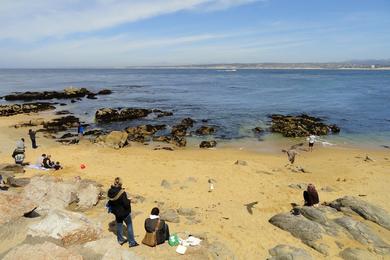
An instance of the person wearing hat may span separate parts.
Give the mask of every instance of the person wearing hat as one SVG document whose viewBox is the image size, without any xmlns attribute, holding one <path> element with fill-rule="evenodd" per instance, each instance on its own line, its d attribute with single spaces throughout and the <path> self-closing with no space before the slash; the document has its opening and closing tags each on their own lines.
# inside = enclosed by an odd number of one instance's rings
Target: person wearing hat
<svg viewBox="0 0 390 260">
<path fill-rule="evenodd" d="M 116 219 L 117 239 L 119 244 L 123 244 L 127 241 L 123 237 L 123 222 L 125 222 L 127 226 L 127 236 L 129 247 L 134 247 L 139 245 L 135 240 L 134 235 L 131 216 L 131 201 L 129 200 L 125 191 L 122 187 L 122 180 L 118 177 L 116 177 L 114 183 L 108 191 L 108 196 L 109 200 L 106 206 L 109 208 L 109 212 L 114 214 Z"/>
</svg>

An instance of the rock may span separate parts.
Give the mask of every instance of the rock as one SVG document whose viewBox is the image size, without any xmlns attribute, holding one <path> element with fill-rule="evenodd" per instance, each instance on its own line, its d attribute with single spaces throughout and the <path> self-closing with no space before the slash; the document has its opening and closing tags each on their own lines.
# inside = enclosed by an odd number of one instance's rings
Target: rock
<svg viewBox="0 0 390 260">
<path fill-rule="evenodd" d="M 345 211 L 346 207 L 359 215 L 365 219 L 369 220 L 376 223 L 381 226 L 389 230 L 390 230 L 390 216 L 388 212 L 377 206 L 373 205 L 358 198 L 350 196 L 345 196 L 334 201 L 330 203 L 330 206 L 338 210 Z"/>
<path fill-rule="evenodd" d="M 171 188 L 171 184 L 166 180 L 164 179 L 163 181 L 162 179 L 161 186 L 167 189 L 170 189 Z"/>
<path fill-rule="evenodd" d="M 19 123 L 15 125 L 15 128 L 26 127 L 35 127 L 39 126 L 44 125 L 45 122 L 44 119 L 40 118 L 36 118 L 25 122 Z"/>
<path fill-rule="evenodd" d="M 253 133 L 258 134 L 260 134 L 264 132 L 264 131 L 265 130 L 260 127 L 256 127 L 252 129 Z"/>
<path fill-rule="evenodd" d="M 42 112 L 40 111 L 54 110 L 55 106 L 51 103 L 47 103 L 39 102 L 41 103 L 36 103 L 16 104 L 4 105 L 0 105 L 0 117 L 5 116 L 11 116 L 19 114 L 33 113 Z"/>
<path fill-rule="evenodd" d="M 99 143 L 105 145 L 103 146 L 111 147 L 115 149 L 123 148 L 124 146 L 128 145 L 128 136 L 127 132 L 123 131 L 113 131 L 109 133 L 109 134 L 97 137 L 95 140 L 96 143 Z"/>
<path fill-rule="evenodd" d="M 152 150 L 162 150 L 173 151 L 175 150 L 171 147 L 157 147 Z"/>
<path fill-rule="evenodd" d="M 186 126 L 188 128 L 193 127 L 194 123 L 196 123 L 196 121 L 191 118 L 184 118 L 181 122 L 180 124 Z"/>
<path fill-rule="evenodd" d="M 233 164 L 237 165 L 246 166 L 249 164 L 245 161 L 241 160 L 238 160 Z"/>
<path fill-rule="evenodd" d="M 46 217 L 39 222 L 30 226 L 27 234 L 35 238 L 51 238 L 59 241 L 61 245 L 68 246 L 77 244 L 81 244 L 98 239 L 102 231 L 100 227 L 94 224 L 82 214 L 61 210 L 51 210 Z"/>
<path fill-rule="evenodd" d="M 5 173 L 16 174 L 20 174 L 25 172 L 24 167 L 20 165 L 14 164 L 7 164 L 5 165 L 0 165 L 0 172 L 1 174 Z"/>
<path fill-rule="evenodd" d="M 210 126 L 202 126 L 196 130 L 196 134 L 201 135 L 210 135 L 216 132 L 215 128 Z"/>
<path fill-rule="evenodd" d="M 157 118 L 168 116 L 172 116 L 173 114 L 172 112 L 159 110 L 158 109 L 154 109 L 153 112 L 154 113 L 157 115 Z"/>
<path fill-rule="evenodd" d="M 160 215 L 161 219 L 167 221 L 167 222 L 176 223 L 180 223 L 180 219 L 179 215 L 176 210 L 172 209 L 166 209 L 168 210 L 164 210 Z"/>
<path fill-rule="evenodd" d="M 12 221 L 16 220 L 33 211 L 37 206 L 35 203 L 28 198 L 24 197 L 19 194 L 13 193 L 9 191 L 7 192 L 0 192 L 0 225 L 2 225 Z"/>
<path fill-rule="evenodd" d="M 177 211 L 179 215 L 188 217 L 189 216 L 194 216 L 196 215 L 196 211 L 194 209 L 190 208 L 180 208 L 178 209 L 177 210 Z"/>
<path fill-rule="evenodd" d="M 97 204 L 102 193 L 101 187 L 93 181 L 84 180 L 78 181 L 73 180 L 71 181 L 64 181 L 51 176 L 38 176 L 31 178 L 30 183 L 24 188 L 23 197 L 28 198 L 38 205 L 37 212 L 43 214 L 47 213 L 51 209 L 65 209 L 71 204 L 76 203 L 76 209 L 84 210 Z"/>
<path fill-rule="evenodd" d="M 71 88 L 67 88 L 62 92 L 55 91 L 33 92 L 28 92 L 20 93 L 20 92 L 4 96 L 5 100 L 10 101 L 20 100 L 23 101 L 44 100 L 55 99 L 68 99 L 84 97 L 89 94 L 91 93 L 91 92 L 84 88 L 75 88 L 69 87 Z"/>
<path fill-rule="evenodd" d="M 124 130 L 129 134 L 128 139 L 130 141 L 144 142 L 147 138 L 153 135 L 157 132 L 166 128 L 166 125 L 139 125 L 141 126 L 133 127 L 129 127 Z"/>
<path fill-rule="evenodd" d="M 83 257 L 77 253 L 70 250 L 71 249 L 66 249 L 58 246 L 53 243 L 49 242 L 45 242 L 42 244 L 33 244 L 35 245 L 27 244 L 23 244 L 18 246 L 14 248 L 10 251 L 4 256 L 3 260 L 13 260 L 17 259 L 20 260 L 43 259 L 49 259 L 78 260 L 82 260 Z"/>
<path fill-rule="evenodd" d="M 373 260 L 378 259 L 378 256 L 375 255 L 365 250 L 364 250 L 357 248 L 346 248 L 339 254 L 342 259 L 347 260 Z"/>
<path fill-rule="evenodd" d="M 192 127 L 195 122 L 196 121 L 190 118 L 184 118 L 179 124 L 172 127 L 171 135 L 174 137 L 182 137 L 186 136 L 187 132 L 188 129 Z"/>
<path fill-rule="evenodd" d="M 294 189 L 305 190 L 306 190 L 308 185 L 304 183 L 300 183 L 296 184 L 290 184 L 287 186 Z"/>
<path fill-rule="evenodd" d="M 74 116 L 70 115 L 68 116 L 66 116 L 54 119 L 52 121 L 46 122 L 44 124 L 44 130 L 42 131 L 49 133 L 55 133 L 68 130 L 70 128 L 77 127 L 77 126 L 80 122 L 78 118 Z"/>
<path fill-rule="evenodd" d="M 297 116 L 291 116 L 279 115 L 275 114 L 270 116 L 272 121 L 271 124 L 271 132 L 280 133 L 286 137 L 304 137 L 308 136 L 312 133 L 316 135 L 326 135 L 330 133 L 337 133 L 341 130 L 335 125 L 327 125 L 319 118 L 309 116 L 304 114 Z"/>
<path fill-rule="evenodd" d="M 107 123 L 117 121 L 124 121 L 136 119 L 146 117 L 153 111 L 148 109 L 132 108 L 115 109 L 109 108 L 103 108 L 98 110 L 97 110 L 95 114 L 95 118 L 98 123 Z"/>
<path fill-rule="evenodd" d="M 302 242 L 313 248 L 323 254 L 327 255 L 327 250 L 324 245 L 317 243 L 318 240 L 322 239 L 322 235 L 324 232 L 320 225 L 307 219 L 301 215 L 293 215 L 289 213 L 283 213 L 273 216 L 269 221 L 270 223 L 278 227 L 283 230 L 290 232 L 294 237 L 301 239 Z"/>
<path fill-rule="evenodd" d="M 104 90 L 100 90 L 97 94 L 98 95 L 108 95 L 112 94 L 112 90 L 106 89 L 102 89 Z"/>
<path fill-rule="evenodd" d="M 8 177 L 7 180 L 7 184 L 13 187 L 23 187 L 29 184 L 30 183 L 30 179 L 28 178 L 20 178 Z"/>
<path fill-rule="evenodd" d="M 271 257 L 266 259 L 270 260 L 311 260 L 313 259 L 310 254 L 308 254 L 305 250 L 287 245 L 277 245 L 277 246 L 269 250 Z"/>
<path fill-rule="evenodd" d="M 366 225 L 360 222 L 356 221 L 349 217 L 342 217 L 334 220 L 335 222 L 347 230 L 352 236 L 356 240 L 363 244 L 370 245 L 374 246 L 374 251 L 379 254 L 390 254 L 390 245 L 385 242 L 377 235 Z"/>
<path fill-rule="evenodd" d="M 211 141 L 202 141 L 199 146 L 201 148 L 212 148 L 217 146 L 217 142 L 213 140 Z"/>
<path fill-rule="evenodd" d="M 85 97 L 88 99 L 97 99 L 96 94 L 90 93 L 92 94 L 89 94 Z"/>
<path fill-rule="evenodd" d="M 84 135 L 85 136 L 98 136 L 106 134 L 106 132 L 102 130 L 98 129 L 94 129 L 84 132 L 83 136 Z"/>
<path fill-rule="evenodd" d="M 66 110 L 60 110 L 62 111 L 58 111 L 54 114 L 57 115 L 68 115 L 72 114 L 70 111 Z"/>
</svg>

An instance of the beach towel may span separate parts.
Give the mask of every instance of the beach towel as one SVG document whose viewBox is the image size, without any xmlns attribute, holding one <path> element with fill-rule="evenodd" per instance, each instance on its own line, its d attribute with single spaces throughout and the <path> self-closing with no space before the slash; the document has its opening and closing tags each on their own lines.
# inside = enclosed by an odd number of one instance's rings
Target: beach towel
<svg viewBox="0 0 390 260">
<path fill-rule="evenodd" d="M 27 167 L 33 169 L 41 170 L 45 170 L 46 171 L 51 169 L 48 169 L 39 165 L 30 164 L 32 165 L 28 165 Z"/>
</svg>

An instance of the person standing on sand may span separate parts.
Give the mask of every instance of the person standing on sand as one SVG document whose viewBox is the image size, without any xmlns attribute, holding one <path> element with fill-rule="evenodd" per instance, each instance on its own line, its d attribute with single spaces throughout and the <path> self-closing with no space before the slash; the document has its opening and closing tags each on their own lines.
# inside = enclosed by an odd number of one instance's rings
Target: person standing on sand
<svg viewBox="0 0 390 260">
<path fill-rule="evenodd" d="M 109 200 L 107 204 L 110 213 L 112 213 L 115 215 L 117 232 L 117 239 L 119 244 L 122 245 L 127 241 L 123 237 L 122 232 L 123 234 L 123 222 L 125 222 L 127 226 L 127 236 L 129 247 L 134 247 L 140 245 L 135 241 L 132 223 L 131 212 L 131 201 L 129 200 L 125 191 L 122 187 L 122 180 L 118 177 L 116 177 L 114 183 L 108 191 L 108 196 Z"/>
<path fill-rule="evenodd" d="M 36 131 L 34 131 L 31 129 L 30 128 L 28 133 L 30 137 L 32 144 L 32 148 L 35 149 L 37 148 L 36 141 Z"/>
<path fill-rule="evenodd" d="M 84 128 L 80 122 L 78 124 L 77 130 L 79 138 L 81 138 L 84 134 Z"/>
<path fill-rule="evenodd" d="M 313 184 L 309 184 L 306 191 L 303 192 L 303 195 L 305 203 L 304 205 L 307 206 L 314 206 L 314 205 L 319 203 L 319 196 L 317 191 L 314 185 Z"/>
<path fill-rule="evenodd" d="M 314 144 L 316 142 L 316 138 L 317 138 L 312 132 L 311 134 L 307 139 L 309 143 L 309 149 L 312 153 Z"/>
</svg>

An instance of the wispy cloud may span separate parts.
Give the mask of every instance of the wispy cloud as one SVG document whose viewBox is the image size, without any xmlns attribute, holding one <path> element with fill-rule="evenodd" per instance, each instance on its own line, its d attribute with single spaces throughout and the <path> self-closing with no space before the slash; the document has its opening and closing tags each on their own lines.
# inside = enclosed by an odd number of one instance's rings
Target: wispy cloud
<svg viewBox="0 0 390 260">
<path fill-rule="evenodd" d="M 2 0 L 0 7 L 0 38 L 7 39 L 31 40 L 46 37 L 62 37 L 73 33 L 88 32 L 105 29 L 122 24 L 149 18 L 160 15 L 172 13 L 185 10 L 222 9 L 253 2 L 260 0 L 146 0 L 71 0 L 67 1 L 55 0 L 20 0 L 16 1 L 10 0 Z"/>
</svg>

